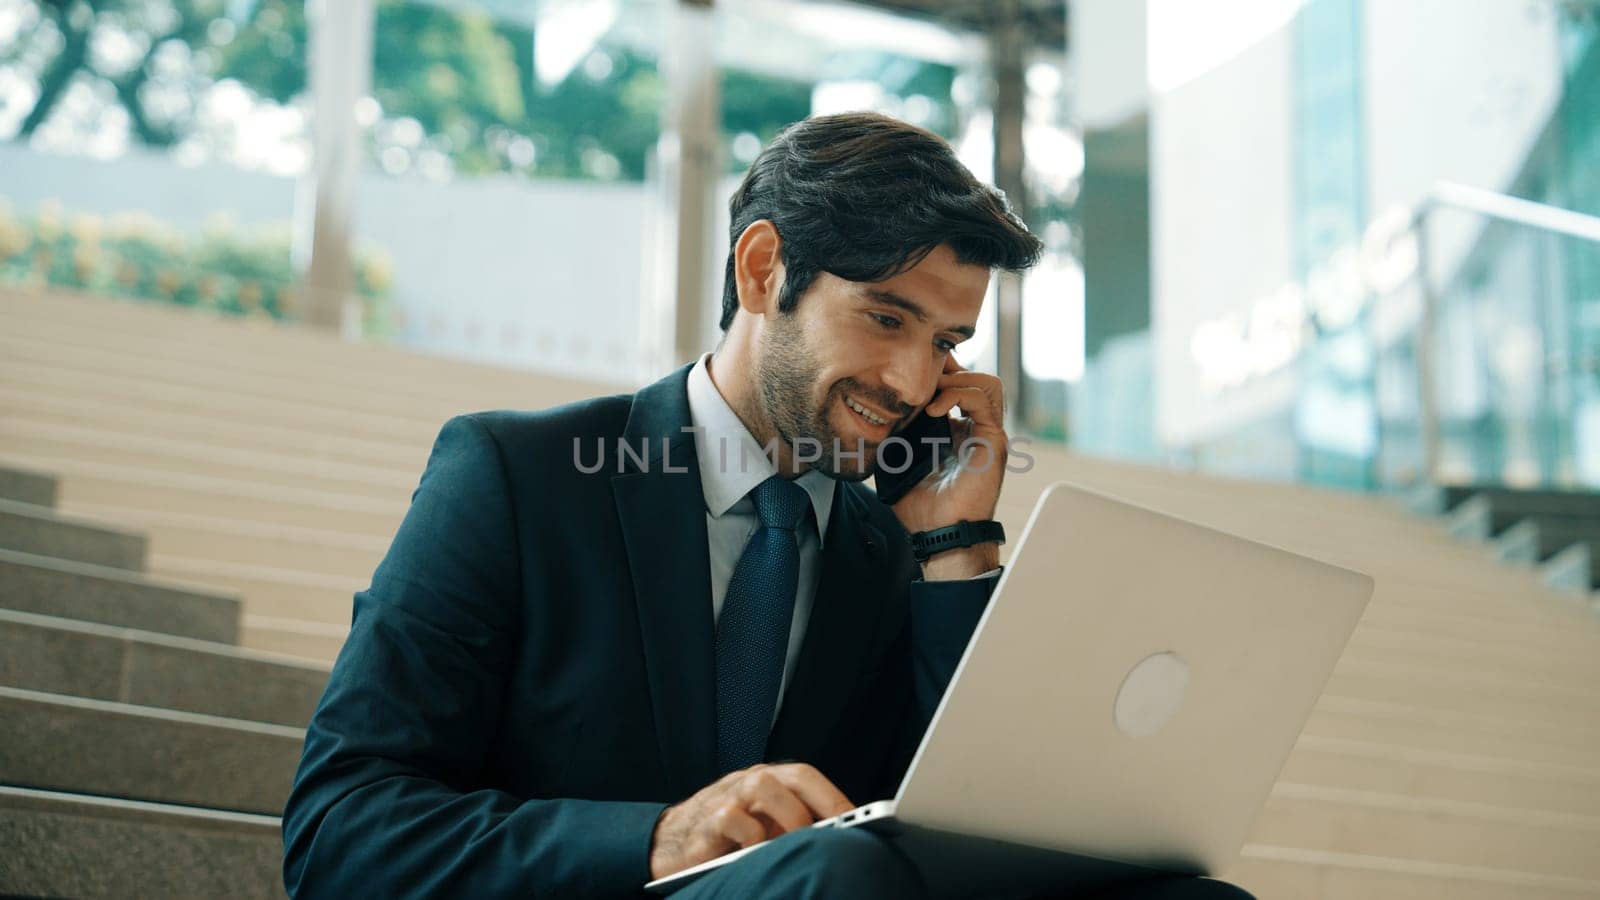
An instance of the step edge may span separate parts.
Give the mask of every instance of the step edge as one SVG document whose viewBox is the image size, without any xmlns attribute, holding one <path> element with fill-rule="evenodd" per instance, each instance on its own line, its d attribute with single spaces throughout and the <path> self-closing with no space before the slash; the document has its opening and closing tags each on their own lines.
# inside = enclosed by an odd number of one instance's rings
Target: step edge
<svg viewBox="0 0 1600 900">
<path fill-rule="evenodd" d="M 170 824 L 182 827 L 196 827 L 223 830 L 268 830 L 281 833 L 281 817 L 215 808 L 111 797 L 100 795 L 26 787 L 0 783 L 0 811 L 22 808 L 59 815 L 108 817 L 147 822 L 152 814 L 179 820 Z"/>
<path fill-rule="evenodd" d="M 302 743 L 307 730 L 289 726 L 114 701 L 93 699 L 4 686 L 0 686 L 0 700 L 8 699 L 41 706 L 97 712 L 171 723 L 230 731 L 243 734 L 294 740 Z"/>
</svg>

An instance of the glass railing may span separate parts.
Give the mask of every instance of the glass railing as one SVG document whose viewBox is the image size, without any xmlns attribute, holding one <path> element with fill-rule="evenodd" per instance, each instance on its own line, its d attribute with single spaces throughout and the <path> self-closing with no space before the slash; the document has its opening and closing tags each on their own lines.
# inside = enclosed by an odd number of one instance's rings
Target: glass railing
<svg viewBox="0 0 1600 900">
<path fill-rule="evenodd" d="M 1440 184 L 1396 236 L 1389 257 L 1408 265 L 1410 274 L 1375 299 L 1365 323 L 1375 355 L 1369 368 L 1378 439 L 1373 464 L 1375 486 L 1396 487 L 1414 483 L 1484 483 L 1565 488 L 1600 487 L 1600 218 L 1478 189 Z"/>
</svg>

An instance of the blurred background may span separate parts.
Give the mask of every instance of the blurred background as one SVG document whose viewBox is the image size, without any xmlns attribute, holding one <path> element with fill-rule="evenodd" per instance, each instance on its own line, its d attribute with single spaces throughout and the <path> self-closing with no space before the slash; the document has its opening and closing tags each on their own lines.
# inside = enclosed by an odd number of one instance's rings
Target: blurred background
<svg viewBox="0 0 1600 900">
<path fill-rule="evenodd" d="M 367 341 L 632 388 L 711 345 L 726 242 L 726 198 L 746 165 L 782 125 L 807 115 L 868 107 L 944 134 L 978 175 L 1001 185 L 1049 249 L 1045 263 L 1016 285 L 1003 278 L 966 360 L 1008 377 L 1023 431 L 1088 453 L 1370 490 L 1434 478 L 1529 485 L 1600 485 L 1600 235 L 1590 214 L 1600 213 L 1600 4 L 1576 0 L 1444 0 L 1345 0 L 886 2 L 619 0 L 126 0 L 0 1 L 0 283 L 63 287 L 261 317 L 308 318 Z"/>
</svg>

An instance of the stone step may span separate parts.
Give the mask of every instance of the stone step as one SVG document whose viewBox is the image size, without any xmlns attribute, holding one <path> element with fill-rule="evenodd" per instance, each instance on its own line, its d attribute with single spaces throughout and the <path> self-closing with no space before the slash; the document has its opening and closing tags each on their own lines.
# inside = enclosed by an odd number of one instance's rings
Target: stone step
<svg viewBox="0 0 1600 900">
<path fill-rule="evenodd" d="M 344 463 L 322 461 L 299 454 L 219 448 L 168 437 L 146 437 L 93 428 L 11 419 L 0 432 L 0 453 L 33 457 L 57 457 L 237 480 L 242 482 L 275 485 L 388 499 L 409 497 L 417 482 L 418 472 L 405 473 Z"/>
<path fill-rule="evenodd" d="M 1576 604 L 1569 595 L 1548 588 L 1532 569 L 1511 567 L 1476 552 L 1470 556 L 1471 566 L 1462 561 L 1440 568 L 1421 564 L 1388 572 L 1375 590 L 1374 602 L 1381 607 L 1401 607 L 1431 615 L 1474 618 L 1497 625 L 1548 628 L 1571 637 L 1578 643 L 1589 644 L 1600 638 L 1600 621 Z M 1475 577 L 1487 570 L 1497 576 L 1493 584 L 1460 584 L 1460 574 Z"/>
<path fill-rule="evenodd" d="M 297 727 L 306 726 L 329 676 L 328 667 L 235 646 L 0 609 L 0 686 Z"/>
<path fill-rule="evenodd" d="M 166 900 L 170 898 L 230 898 L 234 900 L 280 900 L 285 897 L 281 877 L 281 826 L 278 817 L 210 810 L 0 785 L 0 848 L 5 848 L 0 866 L 0 895 L 20 897 L 71 897 L 86 900 Z"/>
<path fill-rule="evenodd" d="M 408 385 L 406 393 L 430 402 L 450 403 L 461 397 L 488 397 L 494 406 L 515 405 L 533 395 L 537 406 L 562 399 L 545 400 L 545 395 L 569 399 L 600 394 L 616 388 L 543 372 L 532 376 L 521 370 L 422 353 L 399 345 L 344 341 L 336 335 L 294 323 L 252 321 L 212 315 L 202 310 L 55 292 L 50 297 L 30 297 L 0 292 L 0 312 L 16 332 L 37 340 L 121 353 L 136 347 L 160 358 L 182 358 L 222 371 L 262 373 L 285 379 L 289 387 L 312 392 L 322 385 L 339 384 L 391 393 L 397 378 Z"/>
<path fill-rule="evenodd" d="M 1489 594 L 1498 600 L 1469 602 L 1450 587 L 1393 578 L 1380 584 L 1360 623 L 1410 631 L 1442 625 L 1459 625 L 1466 638 L 1508 647 L 1521 646 L 1564 647 L 1584 656 L 1600 637 L 1600 621 L 1585 611 L 1568 596 L 1553 594 L 1548 598 L 1527 599 L 1514 593 Z"/>
<path fill-rule="evenodd" d="M 0 500 L 7 500 L 39 507 L 52 508 L 56 506 L 58 490 L 54 476 L 41 472 L 12 468 L 0 468 Z"/>
<path fill-rule="evenodd" d="M 1600 767 L 1582 768 L 1532 763 L 1525 760 L 1475 756 L 1461 752 L 1409 750 L 1379 743 L 1302 735 L 1291 754 L 1278 780 L 1380 793 L 1409 795 L 1420 798 L 1600 816 Z"/>
<path fill-rule="evenodd" d="M 1352 635 L 1351 646 L 1377 651 L 1402 653 L 1420 662 L 1435 660 L 1501 668 L 1507 671 L 1552 678 L 1573 683 L 1600 681 L 1600 655 L 1586 649 L 1570 649 L 1557 653 L 1553 648 L 1521 645 L 1491 635 L 1485 640 L 1466 640 L 1436 634 L 1431 632 L 1389 627 L 1363 621 Z"/>
<path fill-rule="evenodd" d="M 245 395 L 212 386 L 204 373 L 195 381 L 153 377 L 145 378 L 47 361 L 0 354 L 0 380 L 50 396 L 98 396 L 141 408 L 209 414 L 231 422 L 262 422 L 270 424 L 320 428 L 370 440 L 388 440 L 410 445 L 425 444 L 436 434 L 442 421 L 380 415 L 347 408 L 319 406 L 301 399 Z"/>
<path fill-rule="evenodd" d="M 1597 642 L 1590 627 L 1577 628 L 1567 623 L 1539 621 L 1531 613 L 1521 619 L 1491 619 L 1484 616 L 1445 612 L 1430 608 L 1397 604 L 1370 604 L 1360 625 L 1412 631 L 1427 631 L 1438 636 L 1466 642 L 1484 641 L 1509 646 L 1546 650 L 1563 655 L 1592 654 Z"/>
<path fill-rule="evenodd" d="M 114 348 L 88 347 L 39 335 L 14 336 L 0 333 L 0 352 L 15 364 L 60 367 L 111 378 L 124 378 L 154 384 L 200 384 L 235 395 L 245 404 L 257 400 L 297 402 L 310 409 L 325 409 L 398 421 L 413 419 L 429 421 L 443 413 L 448 418 L 452 404 L 430 403 L 427 398 L 412 398 L 381 387 L 352 387 L 345 380 L 326 381 L 295 373 L 291 365 L 272 372 L 243 371 L 191 358 L 191 354 L 169 355 L 141 346 Z"/>
<path fill-rule="evenodd" d="M 372 569 L 364 576 L 333 575 L 222 561 L 155 556 L 151 560 L 151 572 L 185 582 L 238 593 L 244 600 L 247 613 L 333 624 L 349 624 L 353 594 L 370 585 Z"/>
<path fill-rule="evenodd" d="M 1250 843 L 1313 848 L 1334 853 L 1380 856 L 1437 864 L 1486 867 L 1600 884 L 1600 855 L 1593 851 L 1600 839 L 1600 817 L 1499 807 L 1368 792 L 1310 786 L 1281 781 L 1276 784 L 1252 832 Z"/>
<path fill-rule="evenodd" d="M 217 561 L 282 569 L 317 575 L 370 578 L 391 542 L 386 538 L 317 529 L 264 524 L 231 517 L 211 516 L 154 509 L 74 503 L 65 508 L 68 512 L 120 523 L 139 530 L 147 536 L 153 571 L 158 568 L 153 561 L 168 558 Z"/>
<path fill-rule="evenodd" d="M 4 549 L 96 565 L 135 571 L 143 570 L 146 559 L 146 539 L 141 535 L 117 529 L 105 524 L 62 514 L 52 508 L 0 499 L 0 549 Z"/>
<path fill-rule="evenodd" d="M 7 739 L 0 743 L 0 783 L 122 798 L 275 815 L 282 810 L 298 761 L 305 731 L 297 728 L 0 686 L 0 721 L 6 721 Z"/>
<path fill-rule="evenodd" d="M 1385 604 L 1391 596 L 1408 605 L 1510 621 L 1582 622 L 1590 629 L 1600 627 L 1600 623 L 1577 607 L 1570 597 L 1545 585 L 1536 569 L 1507 566 L 1481 546 L 1461 545 L 1461 555 L 1451 552 L 1414 552 L 1389 546 L 1348 543 L 1339 551 L 1306 542 L 1304 555 L 1367 573 L 1377 582 L 1374 601 Z M 1274 543 L 1277 547 L 1300 542 L 1292 532 L 1284 532 L 1286 539 Z"/>
<path fill-rule="evenodd" d="M 1600 623 L 1574 606 L 1570 596 L 1547 590 L 1535 574 L 1527 570 L 1509 568 L 1490 559 L 1473 557 L 1471 567 L 1457 562 L 1434 562 L 1416 560 L 1402 566 L 1390 564 L 1369 566 L 1366 570 L 1377 582 L 1370 608 L 1402 608 L 1423 612 L 1475 618 L 1486 623 L 1545 624 L 1561 628 L 1577 623 L 1580 629 L 1600 635 Z M 1477 567 L 1487 567 L 1501 577 L 1502 582 L 1493 586 L 1459 584 L 1461 574 L 1473 575 Z M 1456 572 L 1451 578 L 1442 577 L 1444 572 Z"/>
<path fill-rule="evenodd" d="M 1576 900 L 1600 896 L 1600 881 L 1559 877 L 1530 872 L 1473 865 L 1443 864 L 1379 855 L 1357 854 L 1263 844 L 1246 845 L 1239 860 L 1224 877 L 1246 889 L 1262 900 L 1448 900 Z"/>
<path fill-rule="evenodd" d="M 1562 723 L 1578 729 L 1600 732 L 1600 697 L 1586 684 L 1517 677 L 1488 666 L 1476 671 L 1425 666 L 1401 660 L 1377 660 L 1368 651 L 1347 648 L 1325 690 L 1335 694 L 1396 703 L 1448 712 L 1493 716 L 1513 721 Z"/>
<path fill-rule="evenodd" d="M 1309 717 L 1301 736 L 1352 740 L 1389 746 L 1402 750 L 1446 752 L 1580 769 L 1591 769 L 1597 766 L 1595 750 L 1568 740 L 1558 742 L 1515 734 L 1495 734 L 1475 725 L 1436 721 L 1414 721 L 1319 704 Z"/>
<path fill-rule="evenodd" d="M 307 458 L 367 466 L 392 472 L 416 474 L 421 471 L 429 446 L 425 443 L 420 445 L 351 437 L 301 425 L 275 425 L 254 421 L 221 420 L 214 415 L 165 410 L 106 399 L 96 395 L 67 395 L 0 385 L 0 414 L 10 419 L 76 427 L 92 427 L 140 437 L 163 437 L 180 440 L 196 445 L 234 450 L 252 450 L 302 455 Z"/>
<path fill-rule="evenodd" d="M 343 624 L 329 624 L 246 614 L 243 622 L 240 642 L 242 646 L 267 652 L 278 653 L 304 659 L 329 663 L 335 659 L 348 634 L 348 618 Z"/>
<path fill-rule="evenodd" d="M 1500 641 L 1464 641 L 1388 628 L 1364 621 L 1353 634 L 1344 655 L 1352 666 L 1362 662 L 1392 665 L 1407 665 L 1439 673 L 1491 674 L 1508 684 L 1555 685 L 1558 691 L 1588 682 L 1600 675 L 1600 660 L 1563 641 L 1553 640 L 1518 645 Z"/>
<path fill-rule="evenodd" d="M 393 536 L 409 503 L 409 494 L 402 493 L 388 500 L 364 496 L 242 482 L 235 480 L 108 463 L 97 463 L 57 457 L 50 460 L 63 479 L 62 506 L 83 502 L 102 505 L 141 507 L 204 515 L 242 518 L 263 523 L 322 529 L 370 535 Z M 14 453 L 0 453 L 0 464 L 28 465 L 43 459 Z"/>
<path fill-rule="evenodd" d="M 1590 747 L 1600 745 L 1600 728 L 1557 716 L 1545 716 L 1534 713 L 1478 712 L 1470 709 L 1448 708 L 1430 704 L 1402 703 L 1348 694 L 1334 693 L 1330 690 L 1322 695 L 1314 708 L 1328 713 L 1355 716 L 1374 722 L 1393 721 L 1451 729 L 1459 733 L 1492 738 L 1508 738 L 1557 746 Z M 1463 701 L 1453 705 L 1457 707 L 1470 707 L 1470 703 Z"/>
<path fill-rule="evenodd" d="M 236 596 L 204 591 L 120 569 L 90 565 L 0 549 L 0 608 L 222 643 L 237 643 L 240 635 L 241 603 Z"/>
</svg>

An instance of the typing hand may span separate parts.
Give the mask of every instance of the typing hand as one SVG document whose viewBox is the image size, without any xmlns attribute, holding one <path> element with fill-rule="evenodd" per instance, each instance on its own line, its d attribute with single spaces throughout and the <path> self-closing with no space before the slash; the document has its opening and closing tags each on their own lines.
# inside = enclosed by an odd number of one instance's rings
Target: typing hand
<svg viewBox="0 0 1600 900">
<path fill-rule="evenodd" d="M 652 879 L 659 879 L 730 852 L 744 848 L 850 810 L 855 806 L 825 777 L 810 764 L 794 763 L 755 766 L 731 773 L 664 812 L 658 820 L 651 840 L 650 865 Z"/>
</svg>

